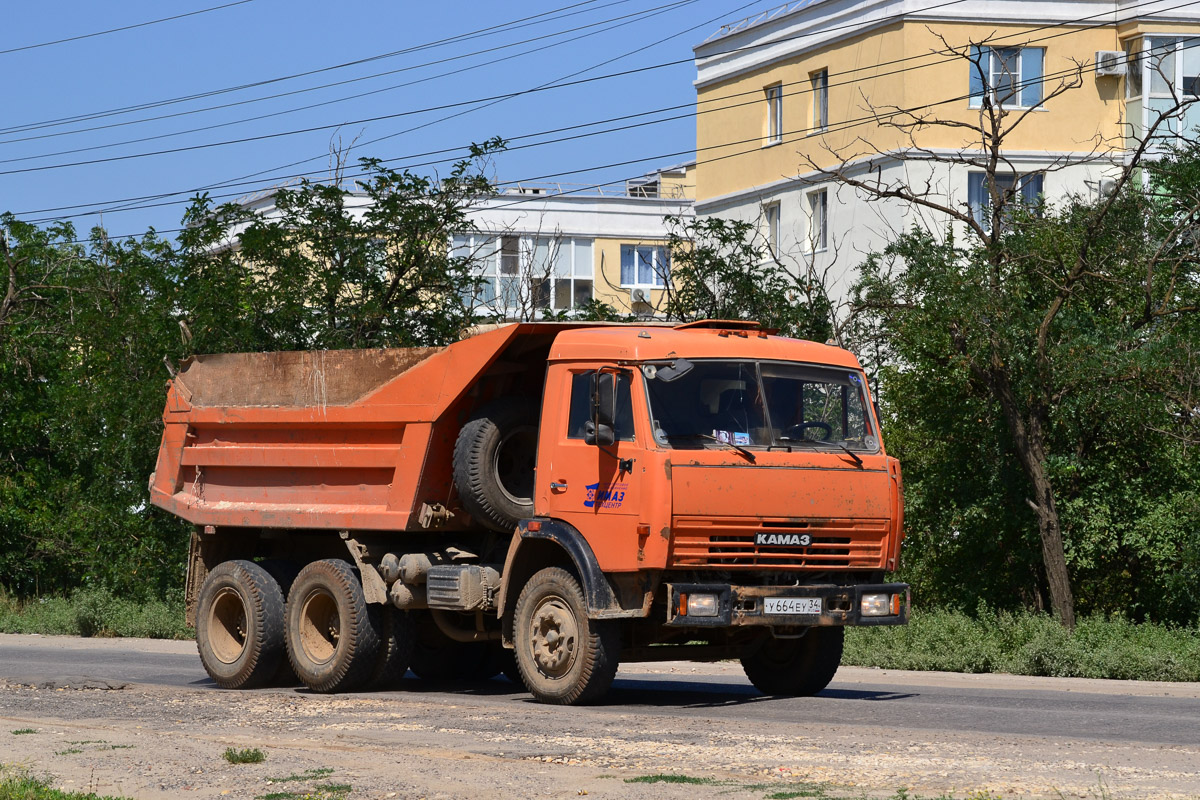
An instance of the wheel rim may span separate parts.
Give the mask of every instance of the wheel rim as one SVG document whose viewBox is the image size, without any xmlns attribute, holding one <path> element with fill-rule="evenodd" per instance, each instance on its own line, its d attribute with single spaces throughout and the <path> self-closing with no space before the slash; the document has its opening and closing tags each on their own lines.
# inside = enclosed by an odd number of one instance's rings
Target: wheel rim
<svg viewBox="0 0 1200 800">
<path fill-rule="evenodd" d="M 208 641 L 214 655 L 221 663 L 232 664 L 240 658 L 245 649 L 248 636 L 246 605 L 240 594 L 232 588 L 224 587 L 217 593 L 210 608 L 207 621 Z"/>
<path fill-rule="evenodd" d="M 493 460 L 493 473 L 496 477 L 501 492 L 511 501 L 518 504 L 529 504 L 532 500 L 536 451 L 536 429 L 530 426 L 524 426 L 511 431 L 501 439 L 496 448 Z"/>
<path fill-rule="evenodd" d="M 531 641 L 534 661 L 541 673 L 552 679 L 562 678 L 570 672 L 576 660 L 579 633 L 578 622 L 568 603 L 562 597 L 550 596 L 541 601 L 534 611 L 531 622 Z"/>
<path fill-rule="evenodd" d="M 340 617 L 336 602 L 332 596 L 322 592 L 314 592 L 306 598 L 301 610 L 299 629 L 299 640 L 305 656 L 313 662 L 319 664 L 330 661 L 336 652 L 340 637 Z"/>
</svg>

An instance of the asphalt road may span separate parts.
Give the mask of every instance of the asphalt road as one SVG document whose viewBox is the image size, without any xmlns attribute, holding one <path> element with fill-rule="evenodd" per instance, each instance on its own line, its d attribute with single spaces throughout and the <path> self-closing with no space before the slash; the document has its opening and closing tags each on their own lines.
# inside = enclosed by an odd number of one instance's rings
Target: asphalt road
<svg viewBox="0 0 1200 800">
<path fill-rule="evenodd" d="M 624 665 L 604 704 L 592 710 L 599 714 L 650 713 L 658 717 L 717 718 L 737 722 L 882 727 L 905 730 L 1010 735 L 1157 745 L 1193 745 L 1200 741 L 1200 685 L 995 676 L 975 676 L 843 668 L 829 688 L 814 698 L 765 698 L 750 686 L 736 664 L 671 664 Z M 168 687 L 215 688 L 205 674 L 192 643 L 139 640 L 98 640 L 0 635 L 0 679 L 55 684 L 84 679 Z M 418 693 L 424 702 L 444 702 L 449 708 L 468 694 L 474 702 L 499 708 L 533 702 L 525 692 L 516 690 L 503 678 L 474 686 L 429 684 L 410 678 L 401 692 Z M 307 692 L 302 689 L 270 689 L 274 692 Z"/>
</svg>

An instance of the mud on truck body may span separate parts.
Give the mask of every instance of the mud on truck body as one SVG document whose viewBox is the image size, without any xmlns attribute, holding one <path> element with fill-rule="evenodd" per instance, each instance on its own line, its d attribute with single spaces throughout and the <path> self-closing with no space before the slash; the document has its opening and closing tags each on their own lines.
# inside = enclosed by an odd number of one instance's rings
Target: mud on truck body
<svg viewBox="0 0 1200 800">
<path fill-rule="evenodd" d="M 205 669 L 221 688 L 254 688 L 293 675 L 317 692 L 387 688 L 410 669 L 422 678 L 488 678 L 503 672 L 545 703 L 594 701 L 607 690 L 621 661 L 740 659 L 752 684 L 768 694 L 814 694 L 828 685 L 840 663 L 845 625 L 904 624 L 908 615 L 908 586 L 884 581 L 896 565 L 902 534 L 902 491 L 899 464 L 884 451 L 866 381 L 855 356 L 838 348 L 780 337 L 751 323 L 706 322 L 676 326 L 533 323 L 500 326 L 441 348 L 201 356 L 188 361 L 168 386 L 163 439 L 151 487 L 152 502 L 193 523 L 186 587 L 187 610 Z"/>
</svg>

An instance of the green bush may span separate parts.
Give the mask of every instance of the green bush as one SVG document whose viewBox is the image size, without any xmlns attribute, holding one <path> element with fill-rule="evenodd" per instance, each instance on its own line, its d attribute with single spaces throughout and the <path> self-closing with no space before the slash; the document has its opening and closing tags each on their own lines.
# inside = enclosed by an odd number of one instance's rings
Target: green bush
<svg viewBox="0 0 1200 800">
<path fill-rule="evenodd" d="M 1147 623 L 1134 623 L 1124 618 L 1095 616 L 1082 618 L 1071 633 L 1046 614 L 993 612 L 982 609 L 974 617 L 958 611 L 915 611 L 908 626 L 848 629 L 843 664 L 896 669 L 966 672 L 997 672 L 1024 675 L 1142 680 L 1200 681 L 1200 630 Z"/>
<path fill-rule="evenodd" d="M 258 748 L 250 748 L 238 749 L 230 747 L 225 750 L 222 757 L 231 764 L 244 764 L 261 763 L 265 761 L 267 757 L 265 752 Z"/>
<path fill-rule="evenodd" d="M 153 600 L 142 603 L 116 596 L 105 588 L 86 588 L 76 591 L 70 598 L 46 597 L 21 602 L 0 593 L 0 632 L 60 635 L 134 637 L 177 639 L 191 638 L 191 631 L 185 626 L 182 603 Z"/>
</svg>

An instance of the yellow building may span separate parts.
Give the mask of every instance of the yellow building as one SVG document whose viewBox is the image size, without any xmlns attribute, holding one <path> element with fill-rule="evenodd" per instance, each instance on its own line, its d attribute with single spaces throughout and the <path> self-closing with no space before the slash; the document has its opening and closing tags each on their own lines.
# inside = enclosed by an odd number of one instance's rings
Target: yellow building
<svg viewBox="0 0 1200 800">
<path fill-rule="evenodd" d="M 623 314 L 654 317 L 663 306 L 664 288 L 669 275 L 668 228 L 664 218 L 668 215 L 691 219 L 693 190 L 691 163 L 655 171 L 615 189 L 598 189 L 557 184 L 510 187 L 499 195 L 482 200 L 469 213 L 479 232 L 452 237 L 457 255 L 473 255 L 483 280 L 476 301 L 479 312 L 513 319 L 540 319 L 545 311 L 571 313 L 592 299 L 607 304 Z"/>
<path fill-rule="evenodd" d="M 843 295 L 865 253 L 880 249 L 894 234 L 918 224 L 940 232 L 950 222 L 945 214 L 896 200 L 877 200 L 830 177 L 831 169 L 885 189 L 903 184 L 981 220 L 986 219 L 989 106 L 1005 108 L 996 185 L 1028 200 L 1041 195 L 1052 203 L 1071 195 L 1096 197 L 1125 158 L 1127 149 L 1165 109 L 1200 92 L 1200 38 L 1200 6 L 1191 3 L 991 0 L 803 0 L 721 29 L 695 50 L 697 103 L 696 213 L 757 221 L 777 251 L 828 278 L 836 295 Z M 1168 140 L 1200 123 L 1200 109 L 1179 113 L 1163 129 Z"/>
</svg>

